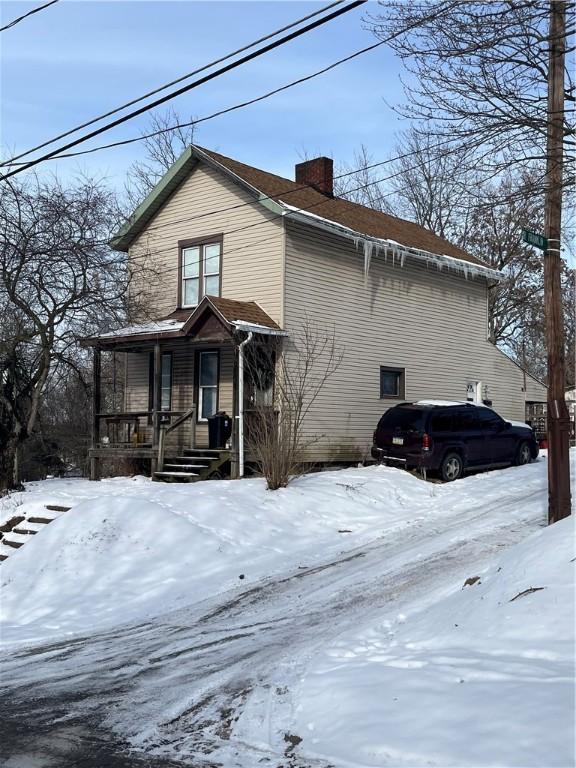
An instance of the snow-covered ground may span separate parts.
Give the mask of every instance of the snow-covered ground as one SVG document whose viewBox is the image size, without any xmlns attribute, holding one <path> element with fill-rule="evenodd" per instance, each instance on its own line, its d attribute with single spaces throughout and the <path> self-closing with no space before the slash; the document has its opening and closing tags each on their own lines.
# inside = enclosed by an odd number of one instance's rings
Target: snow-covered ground
<svg viewBox="0 0 576 768">
<path fill-rule="evenodd" d="M 357 768 L 371 766 L 530 766 L 567 768 L 574 763 L 574 543 L 572 519 L 546 529 L 546 460 L 528 466 L 476 475 L 447 485 L 428 484 L 401 471 L 377 466 L 308 475 L 281 492 L 267 492 L 261 480 L 206 482 L 191 486 L 154 484 L 143 478 L 101 481 L 57 480 L 29 484 L 27 491 L 1 503 L 28 517 L 50 503 L 72 507 L 0 566 L 0 629 L 5 663 L 0 700 L 0 741 L 9 767 L 73 766 L 102 748 L 101 765 L 275 766 Z M 466 578 L 481 577 L 463 588 Z M 32 739 L 26 723 L 39 735 Z M 126 758 L 127 747 L 139 750 Z"/>
</svg>

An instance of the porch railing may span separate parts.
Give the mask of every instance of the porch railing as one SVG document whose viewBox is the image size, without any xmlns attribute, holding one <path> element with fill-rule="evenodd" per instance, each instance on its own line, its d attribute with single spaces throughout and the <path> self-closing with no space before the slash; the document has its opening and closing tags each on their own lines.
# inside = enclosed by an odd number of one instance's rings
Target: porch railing
<svg viewBox="0 0 576 768">
<path fill-rule="evenodd" d="M 195 446 L 196 407 L 194 404 L 189 410 L 182 414 L 173 422 L 169 425 L 161 425 L 159 431 L 158 442 L 157 471 L 163 471 L 164 463 L 166 438 L 168 434 L 191 418 L 191 427 L 192 431 L 191 442 L 191 447 Z"/>
<path fill-rule="evenodd" d="M 112 445 L 145 444 L 154 445 L 153 428 L 155 412 L 151 410 L 144 410 L 140 411 L 115 411 L 96 413 L 95 422 L 97 426 L 94 444 L 104 442 Z M 183 411 L 167 411 L 157 413 L 158 424 L 162 426 L 162 420 L 167 419 L 179 418 L 184 415 Z M 106 424 L 106 440 L 102 440 L 101 423 Z M 142 439 L 148 429 L 151 433 L 148 440 Z M 145 421 L 145 428 L 143 429 L 141 421 Z M 124 431 L 124 435 L 120 434 L 120 430 Z"/>
</svg>

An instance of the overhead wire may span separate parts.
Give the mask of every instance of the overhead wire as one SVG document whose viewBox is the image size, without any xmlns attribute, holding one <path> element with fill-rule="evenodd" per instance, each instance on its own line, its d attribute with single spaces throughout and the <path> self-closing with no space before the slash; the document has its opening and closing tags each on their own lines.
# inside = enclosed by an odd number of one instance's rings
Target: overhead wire
<svg viewBox="0 0 576 768">
<path fill-rule="evenodd" d="M 25 156 L 30 154 L 95 123 L 121 111 L 187 79 L 252 48 L 259 44 L 268 40 L 344 2 L 344 0 L 337 0 L 328 5 L 268 34 L 217 59 L 144 94 L 98 116 L 89 120 L 15 156 L 8 160 L 0 163 L 0 166 L 9 165 Z"/>
<path fill-rule="evenodd" d="M 35 166 L 65 151 L 130 120 L 172 99 L 243 65 L 289 42 L 366 3 L 368 0 L 354 0 L 347 5 L 337 8 L 327 15 L 317 19 L 252 52 L 247 54 L 232 62 L 147 104 L 92 131 L 85 135 L 71 141 L 64 145 L 28 162 L 22 166 L 8 172 L 1 176 L 0 180 L 4 180 Z"/>
<path fill-rule="evenodd" d="M 1 176 L 0 180 L 6 179 L 39 163 L 53 158 L 75 156 L 76 154 L 66 153 L 67 150 L 89 139 L 187 91 L 268 51 L 325 23 L 333 18 L 349 11 L 368 0 L 356 0 L 351 5 L 339 9 L 326 16 L 255 52 L 209 75 L 135 111 L 37 159 L 31 161 Z M 311 74 L 298 79 L 259 97 L 226 109 L 202 119 L 204 121 L 266 99 L 275 94 L 317 77 L 346 62 L 388 43 L 400 35 L 405 33 L 422 21 L 420 19 L 371 45 L 361 49 Z M 146 139 L 172 129 L 162 129 L 162 130 L 130 139 L 111 143 L 77 153 L 85 154 Z M 456 0 L 439 9 L 435 9 L 424 19 L 427 20 L 456 6 L 462 0 Z M 192 121 L 179 127 L 184 127 L 198 121 Z M 8 160 L 4 165 L 10 165 L 12 161 Z"/>
<path fill-rule="evenodd" d="M 0 27 L 0 32 L 5 31 L 15 26 L 29 17 L 53 5 L 60 0 L 51 0 L 48 2 L 31 10 L 28 12 L 14 19 L 10 22 L 4 26 Z"/>
</svg>

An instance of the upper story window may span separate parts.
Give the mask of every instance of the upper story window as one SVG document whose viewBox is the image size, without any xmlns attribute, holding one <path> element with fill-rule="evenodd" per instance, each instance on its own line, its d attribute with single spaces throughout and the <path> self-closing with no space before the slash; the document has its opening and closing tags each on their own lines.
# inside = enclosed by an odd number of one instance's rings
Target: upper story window
<svg viewBox="0 0 576 768">
<path fill-rule="evenodd" d="M 187 308 L 196 306 L 205 295 L 220 296 L 221 263 L 222 241 L 217 239 L 211 239 L 204 241 L 190 241 L 180 243 L 181 275 L 180 296 L 180 306 Z"/>
</svg>

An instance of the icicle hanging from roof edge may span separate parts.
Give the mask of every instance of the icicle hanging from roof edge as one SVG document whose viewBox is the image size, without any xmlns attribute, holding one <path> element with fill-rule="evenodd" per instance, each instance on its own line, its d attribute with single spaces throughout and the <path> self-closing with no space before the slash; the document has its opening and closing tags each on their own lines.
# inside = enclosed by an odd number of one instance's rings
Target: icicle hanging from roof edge
<svg viewBox="0 0 576 768">
<path fill-rule="evenodd" d="M 371 241 L 365 240 L 363 241 L 364 259 L 364 276 L 365 282 L 367 281 L 374 248 L 374 243 Z"/>
</svg>

